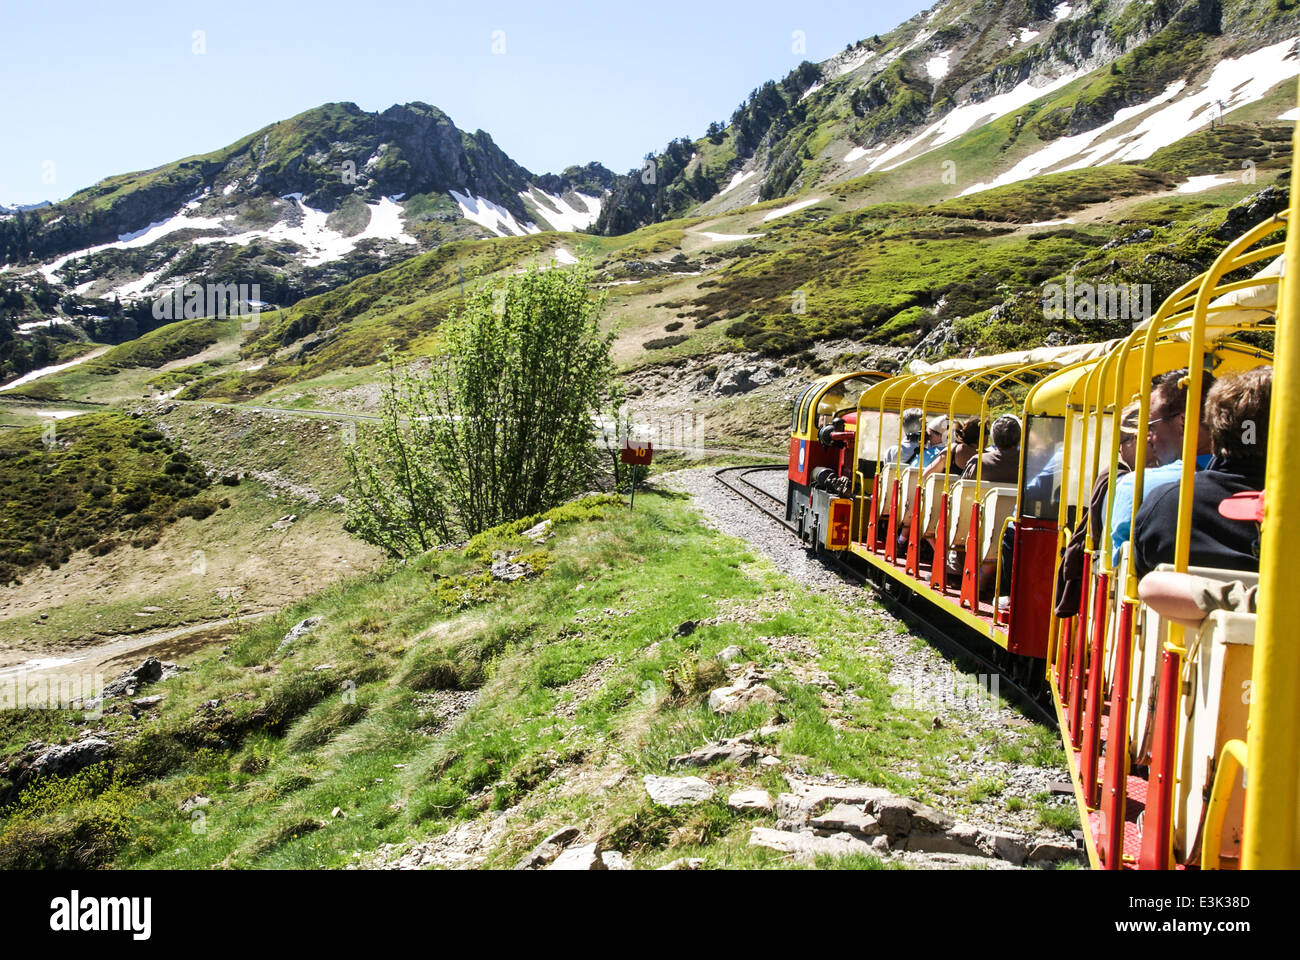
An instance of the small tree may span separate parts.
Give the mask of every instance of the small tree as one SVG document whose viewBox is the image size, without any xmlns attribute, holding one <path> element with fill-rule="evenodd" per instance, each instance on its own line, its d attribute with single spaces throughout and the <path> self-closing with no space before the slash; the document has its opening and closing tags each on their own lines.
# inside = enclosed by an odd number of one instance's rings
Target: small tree
<svg viewBox="0 0 1300 960">
<path fill-rule="evenodd" d="M 438 473 L 431 419 L 424 415 L 428 404 L 421 402 L 428 382 L 405 367 L 400 367 L 390 355 L 387 381 L 381 391 L 380 423 L 374 430 L 357 431 L 355 441 L 344 447 L 345 460 L 352 478 L 352 492 L 346 508 L 347 525 L 360 537 L 395 557 L 413 555 L 453 538 L 454 521 L 447 508 L 446 488 Z"/>
<path fill-rule="evenodd" d="M 497 524 L 547 509 L 590 487 L 596 464 L 592 423 L 612 382 L 611 336 L 600 333 L 598 322 L 604 299 L 593 297 L 591 268 L 584 264 L 572 268 L 532 269 L 495 285 L 480 285 L 442 325 L 442 350 L 426 376 L 391 367 L 380 427 L 346 451 L 356 494 L 348 507 L 353 530 L 394 555 L 406 555 L 461 535 L 472 535 Z"/>
</svg>

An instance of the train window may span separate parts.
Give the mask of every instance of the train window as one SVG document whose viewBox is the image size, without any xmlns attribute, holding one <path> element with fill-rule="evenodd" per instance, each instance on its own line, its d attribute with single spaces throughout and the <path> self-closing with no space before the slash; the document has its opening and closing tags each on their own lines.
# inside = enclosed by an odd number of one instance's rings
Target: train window
<svg viewBox="0 0 1300 960">
<path fill-rule="evenodd" d="M 820 386 L 820 382 L 815 382 L 800 393 L 793 405 L 792 428 L 792 434 L 802 434 L 806 428 L 808 408 L 812 396 Z"/>
<path fill-rule="evenodd" d="M 871 377 L 853 377 L 835 384 L 825 392 L 818 403 L 817 412 L 817 425 L 820 426 L 831 421 L 837 415 L 841 416 L 856 409 L 860 395 L 878 379 Z"/>
<path fill-rule="evenodd" d="M 864 416 L 864 421 L 859 423 L 857 444 L 860 459 L 871 462 L 874 470 L 878 448 L 883 459 L 891 447 L 895 447 L 899 443 L 901 422 L 900 414 L 893 412 L 887 412 L 881 417 L 877 411 Z"/>
<path fill-rule="evenodd" d="M 1024 485 L 1021 500 L 1021 516 L 1056 520 L 1060 504 L 1065 426 L 1064 417 L 1031 417 L 1028 426 L 1025 455 Z"/>
</svg>

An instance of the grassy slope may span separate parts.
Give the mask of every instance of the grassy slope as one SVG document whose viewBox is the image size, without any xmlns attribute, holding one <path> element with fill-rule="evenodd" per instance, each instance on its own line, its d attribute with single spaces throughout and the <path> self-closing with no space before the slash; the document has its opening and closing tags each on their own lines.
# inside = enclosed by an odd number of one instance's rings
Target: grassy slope
<svg viewBox="0 0 1300 960">
<path fill-rule="evenodd" d="M 6 531 L 1 558 L 16 565 L 23 584 L 0 590 L 0 634 L 6 647 L 30 648 L 225 617 L 234 609 L 267 610 L 291 603 L 346 574 L 371 569 L 379 554 L 345 532 L 336 496 L 343 491 L 342 426 L 327 421 L 180 405 L 165 414 L 148 407 L 148 421 L 113 412 L 62 420 L 55 426 L 59 446 L 47 451 L 36 428 L 0 432 L 0 515 Z M 175 516 L 191 503 L 220 504 L 228 504 L 202 520 Z M 131 511 L 130 492 L 146 488 L 153 499 L 142 511 Z M 186 473 L 173 478 L 162 473 L 170 460 L 187 460 Z M 288 530 L 269 530 L 271 523 L 291 512 L 299 518 Z M 185 491 L 207 481 L 211 470 L 213 483 L 196 496 Z M 216 482 L 217 477 L 245 477 L 236 487 Z M 61 518 L 49 513 L 54 503 L 73 510 Z M 204 561 L 200 573 L 194 570 L 193 558 L 201 550 Z M 117 545 L 105 554 L 92 548 L 115 541 Z M 148 617 L 138 616 L 144 606 L 161 608 Z"/>
<path fill-rule="evenodd" d="M 779 669 L 773 683 L 789 699 L 779 710 L 789 720 L 772 744 L 811 772 L 837 772 L 923 798 L 974 802 L 1005 785 L 954 782 L 944 758 L 980 747 L 932 725 L 927 714 L 891 706 L 886 661 L 870 637 L 882 628 L 866 600 L 852 608 L 798 587 L 730 539 L 708 531 L 674 497 L 645 495 L 634 514 L 596 499 L 558 509 L 554 539 L 539 549 L 512 534 L 529 521 L 478 538 L 462 551 L 433 552 L 407 565 L 339 586 L 246 632 L 220 657 L 213 651 L 194 658 L 189 672 L 156 688 L 168 697 L 151 717 L 135 723 L 117 706 L 100 721 L 117 743 L 115 759 L 94 771 L 32 789 L 0 814 L 0 865 L 75 863 L 141 867 L 340 867 L 382 845 L 434 836 L 485 811 L 514 808 L 491 865 L 508 866 L 552 829 L 571 821 L 629 854 L 639 868 L 698 854 L 711 866 L 775 866 L 782 858 L 747 845 L 749 828 L 772 818 L 736 814 L 724 805 L 728 789 L 755 783 L 781 790 L 780 774 L 722 765 L 701 771 L 720 786 L 718 799 L 689 808 L 659 809 L 646 798 L 640 776 L 667 773 L 669 756 L 759 725 L 766 707 L 725 718 L 711 714 L 703 702 L 708 687 L 722 682 L 716 653 L 734 643 L 761 664 L 779 659 L 763 638 L 802 637 L 840 690 L 855 694 L 829 716 L 819 688 Z M 75 735 L 67 714 L 0 714 L 0 749 L 11 752 L 33 736 Z M 1036 727 L 989 734 L 997 755 L 1038 764 L 1060 764 L 1060 749 Z M 542 576 L 513 584 L 494 583 L 483 573 L 494 549 L 530 553 Z M 276 651 L 287 626 L 310 613 L 324 623 L 285 653 Z M 455 691 L 478 690 L 472 706 L 443 730 L 437 713 Z M 676 638 L 678 623 L 722 614 L 721 621 Z M 193 818 L 178 806 L 197 792 L 213 801 Z M 1011 809 L 1039 799 L 1006 797 Z"/>
<path fill-rule="evenodd" d="M 101 556 L 126 545 L 152 545 L 164 527 L 182 516 L 207 517 L 218 508 L 218 497 L 199 495 L 210 485 L 202 469 L 146 423 L 116 412 L 91 414 L 58 424 L 50 434 L 43 428 L 21 429 L 0 434 L 0 525 L 6 532 L 0 544 L 0 582 L 20 578 L 26 570 L 44 563 L 55 569 L 75 551 L 88 548 Z"/>
</svg>

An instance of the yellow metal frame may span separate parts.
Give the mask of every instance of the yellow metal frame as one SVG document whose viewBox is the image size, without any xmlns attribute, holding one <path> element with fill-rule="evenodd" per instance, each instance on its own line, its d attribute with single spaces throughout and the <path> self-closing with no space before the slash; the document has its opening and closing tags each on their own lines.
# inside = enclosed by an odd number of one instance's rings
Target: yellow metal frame
<svg viewBox="0 0 1300 960">
<path fill-rule="evenodd" d="M 792 439 L 812 440 L 816 438 L 815 418 L 817 410 L 826 394 L 831 388 L 849 380 L 867 377 L 879 378 L 873 387 L 890 379 L 890 375 L 879 371 L 864 370 L 846 374 L 836 374 L 823 377 L 809 385 L 808 389 L 796 398 L 795 404 L 799 405 L 807 397 L 811 397 L 806 414 L 801 418 L 798 431 L 792 431 Z"/>
<path fill-rule="evenodd" d="M 1215 772 L 1212 790 L 1207 810 L 1201 854 L 1201 865 L 1203 869 L 1219 869 L 1223 826 L 1235 779 L 1239 771 L 1244 773 L 1247 768 L 1247 744 L 1238 738 L 1224 743 Z"/>
<path fill-rule="evenodd" d="M 1262 527 L 1259 596 L 1252 670 L 1252 698 L 1246 754 L 1250 783 L 1245 802 L 1242 866 L 1248 869 L 1294 869 L 1300 867 L 1300 694 L 1300 645 L 1296 636 L 1296 624 L 1300 622 L 1300 591 L 1294 590 L 1294 574 L 1286 568 L 1294 563 L 1294 543 L 1285 539 L 1285 521 L 1300 517 L 1300 480 L 1292 452 L 1300 450 L 1300 421 L 1290 403 L 1290 391 L 1300 388 L 1300 339 L 1297 335 L 1300 307 L 1300 231 L 1290 230 L 1286 238 L 1284 268 L 1280 283 L 1272 392 L 1278 402 L 1272 403 L 1265 487 L 1267 499 Z M 1300 218 L 1300 165 L 1293 163 L 1290 218 Z M 1300 126 L 1296 129 L 1293 149 L 1300 149 Z"/>
</svg>

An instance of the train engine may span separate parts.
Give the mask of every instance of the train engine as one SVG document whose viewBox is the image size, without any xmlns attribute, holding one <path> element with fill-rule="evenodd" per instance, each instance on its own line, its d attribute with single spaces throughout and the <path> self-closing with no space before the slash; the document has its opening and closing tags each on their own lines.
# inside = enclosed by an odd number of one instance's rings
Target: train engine
<svg viewBox="0 0 1300 960">
<path fill-rule="evenodd" d="M 841 551 L 849 548 L 853 527 L 854 501 L 852 497 L 856 463 L 857 399 L 865 389 L 886 377 L 874 371 L 824 377 L 814 382 L 801 393 L 794 403 L 787 480 L 786 519 L 795 524 L 800 538 L 815 551 Z"/>
</svg>

